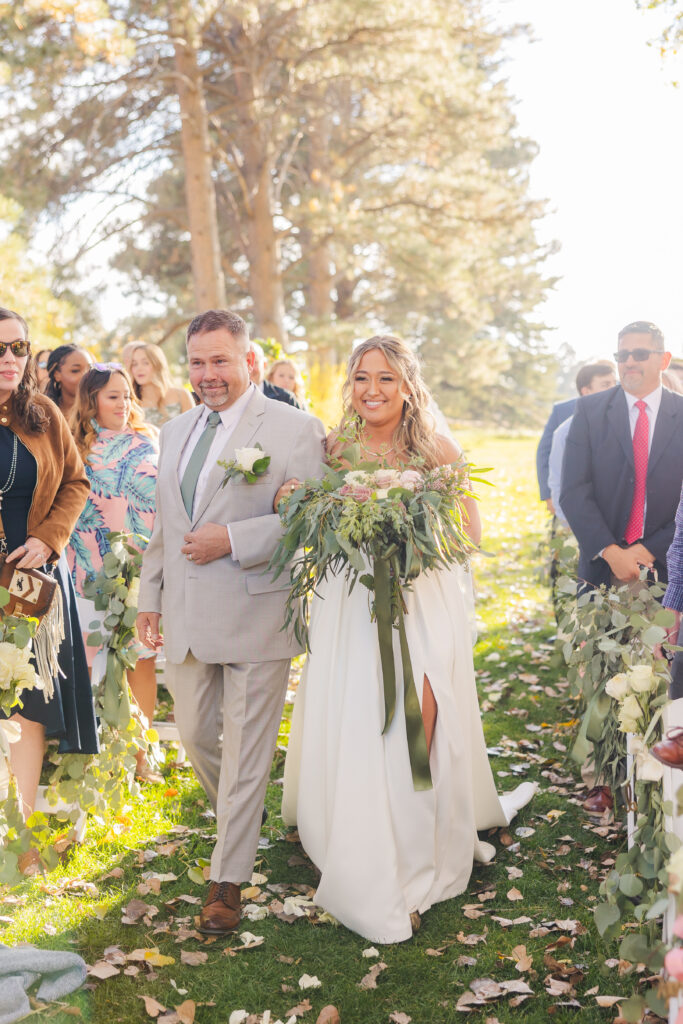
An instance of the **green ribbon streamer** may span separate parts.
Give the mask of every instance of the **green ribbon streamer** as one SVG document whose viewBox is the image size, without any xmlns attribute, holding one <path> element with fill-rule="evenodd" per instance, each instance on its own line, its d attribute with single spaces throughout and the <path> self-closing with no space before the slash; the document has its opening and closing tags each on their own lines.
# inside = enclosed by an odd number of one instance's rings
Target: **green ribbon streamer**
<svg viewBox="0 0 683 1024">
<path fill-rule="evenodd" d="M 404 687 L 404 707 L 407 741 L 414 791 L 424 791 L 432 789 L 432 783 L 424 725 L 413 674 L 402 607 L 399 600 L 398 615 L 398 627 Z M 392 597 L 389 559 L 379 558 L 374 561 L 375 604 L 383 679 L 385 719 L 382 735 L 386 733 L 394 717 L 396 702 L 396 682 L 393 646 Z"/>
</svg>

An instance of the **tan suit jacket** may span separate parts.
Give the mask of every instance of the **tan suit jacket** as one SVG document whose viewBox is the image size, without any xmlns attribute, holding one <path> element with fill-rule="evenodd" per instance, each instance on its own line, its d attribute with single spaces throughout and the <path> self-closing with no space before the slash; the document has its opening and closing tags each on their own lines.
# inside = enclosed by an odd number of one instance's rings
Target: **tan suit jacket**
<svg viewBox="0 0 683 1024">
<path fill-rule="evenodd" d="M 260 445 L 271 460 L 266 474 L 251 485 L 241 475 L 222 486 L 225 470 L 217 464 L 211 469 L 207 485 L 190 522 L 181 497 L 178 469 L 181 453 L 202 410 L 195 408 L 168 422 L 161 431 L 157 487 L 157 514 L 151 540 L 144 554 L 139 602 L 141 612 L 162 612 L 166 660 L 180 665 L 190 651 L 199 662 L 210 664 L 268 661 L 289 658 L 302 650 L 293 638 L 282 630 L 289 579 L 287 571 L 274 581 L 266 568 L 282 534 L 280 519 L 273 511 L 273 500 L 280 486 L 291 477 L 302 479 L 321 476 L 324 451 L 324 428 L 317 418 L 287 405 L 266 398 L 256 389 L 221 455 L 221 459 L 232 460 L 236 448 Z M 185 534 L 208 522 L 229 525 L 238 562 L 230 554 L 205 565 L 194 564 L 181 554 Z"/>
</svg>

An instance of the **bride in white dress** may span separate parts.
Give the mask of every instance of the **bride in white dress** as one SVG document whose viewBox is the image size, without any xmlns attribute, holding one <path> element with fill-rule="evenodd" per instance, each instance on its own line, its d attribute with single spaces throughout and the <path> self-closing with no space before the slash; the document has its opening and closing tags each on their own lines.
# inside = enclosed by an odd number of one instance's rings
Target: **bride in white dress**
<svg viewBox="0 0 683 1024">
<path fill-rule="evenodd" d="M 464 892 L 475 860 L 490 861 L 496 849 L 478 839 L 476 831 L 507 824 L 536 788 L 527 782 L 506 797 L 498 797 L 487 757 L 473 674 L 470 583 L 465 569 L 455 566 L 419 575 L 406 595 L 406 635 L 426 733 L 433 789 L 415 792 L 411 772 L 402 699 L 397 698 L 394 720 L 385 735 L 382 673 L 376 623 L 370 620 L 368 591 L 358 584 L 350 594 L 343 573 L 324 582 L 312 604 L 309 636 L 311 649 L 296 699 L 284 776 L 283 819 L 298 828 L 303 847 L 321 873 L 315 902 L 352 930 L 377 943 L 394 943 L 412 937 L 411 915 Z M 429 399 L 414 353 L 401 339 L 383 336 L 359 344 L 350 357 L 344 392 L 346 416 L 356 413 L 362 418 L 361 442 L 368 460 L 383 459 L 389 466 L 402 467 L 414 454 L 424 456 L 427 467 L 461 461 L 462 454 L 452 440 L 434 433 L 426 410 Z M 479 544 L 481 529 L 476 501 L 467 499 L 468 533 Z M 397 694 L 402 690 L 401 657 L 394 629 Z M 334 435 L 327 441 L 331 454 L 337 454 Z"/>
</svg>

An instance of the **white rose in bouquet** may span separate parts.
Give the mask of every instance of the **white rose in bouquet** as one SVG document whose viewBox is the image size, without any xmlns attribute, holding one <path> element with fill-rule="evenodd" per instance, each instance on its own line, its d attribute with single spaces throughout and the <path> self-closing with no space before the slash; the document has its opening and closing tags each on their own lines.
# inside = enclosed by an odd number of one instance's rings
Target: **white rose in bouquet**
<svg viewBox="0 0 683 1024">
<path fill-rule="evenodd" d="M 638 701 L 634 694 L 630 693 L 624 700 L 619 711 L 619 727 L 620 731 L 630 733 L 637 733 L 639 728 L 638 724 L 642 719 L 642 710 Z"/>
<path fill-rule="evenodd" d="M 623 701 L 629 690 L 629 682 L 625 673 L 619 673 L 610 679 L 605 686 L 606 693 L 618 701 Z"/>
<path fill-rule="evenodd" d="M 396 487 L 400 485 L 400 474 L 397 470 L 389 468 L 383 468 L 375 471 L 374 476 L 374 481 L 377 488 L 388 491 L 391 487 Z"/>
<path fill-rule="evenodd" d="M 371 474 L 361 470 L 352 470 L 346 473 L 344 483 L 352 487 L 359 486 L 368 486 L 372 484 L 373 480 Z"/>
<path fill-rule="evenodd" d="M 246 447 L 235 450 L 235 467 L 241 472 L 252 472 L 253 467 L 255 462 L 262 458 L 264 454 L 262 449 L 258 448 L 250 448 Z"/>
<path fill-rule="evenodd" d="M 657 681 L 652 670 L 651 666 L 643 665 L 638 665 L 631 669 L 629 673 L 629 683 L 632 690 L 637 693 L 647 693 L 656 687 Z"/>
</svg>

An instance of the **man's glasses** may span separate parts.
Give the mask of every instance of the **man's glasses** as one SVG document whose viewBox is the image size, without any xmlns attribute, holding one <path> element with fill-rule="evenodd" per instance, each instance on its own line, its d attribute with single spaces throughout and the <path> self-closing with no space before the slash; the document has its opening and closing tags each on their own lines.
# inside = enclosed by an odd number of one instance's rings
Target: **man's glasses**
<svg viewBox="0 0 683 1024">
<path fill-rule="evenodd" d="M 109 362 L 105 363 L 97 362 L 93 364 L 93 369 L 94 369 L 100 372 L 111 372 L 124 370 L 122 364 L 115 362 Z"/>
<path fill-rule="evenodd" d="M 8 347 L 15 357 L 23 357 L 30 353 L 30 345 L 28 341 L 22 340 L 18 340 L 10 343 L 0 343 L 0 359 L 4 357 Z"/>
<path fill-rule="evenodd" d="M 625 363 L 630 356 L 637 362 L 645 362 L 651 355 L 661 355 L 662 351 L 643 348 L 636 348 L 632 350 L 622 349 L 614 353 L 614 358 L 617 363 Z"/>
</svg>

